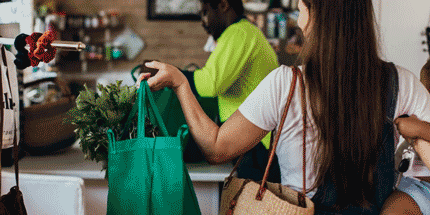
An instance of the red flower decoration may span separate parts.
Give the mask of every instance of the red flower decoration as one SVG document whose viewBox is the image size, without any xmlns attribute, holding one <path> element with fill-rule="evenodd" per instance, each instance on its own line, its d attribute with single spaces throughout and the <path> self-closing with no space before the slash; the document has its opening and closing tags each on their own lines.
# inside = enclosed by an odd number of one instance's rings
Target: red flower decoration
<svg viewBox="0 0 430 215">
<path fill-rule="evenodd" d="M 56 38 L 56 32 L 51 30 L 49 30 L 44 33 L 43 34 L 35 32 L 26 38 L 26 43 L 30 46 L 30 50 L 28 55 L 30 60 L 31 64 L 33 67 L 38 65 L 40 61 L 47 63 L 54 59 L 56 53 L 56 49 L 55 48 L 51 46 L 51 44 Z"/>
</svg>

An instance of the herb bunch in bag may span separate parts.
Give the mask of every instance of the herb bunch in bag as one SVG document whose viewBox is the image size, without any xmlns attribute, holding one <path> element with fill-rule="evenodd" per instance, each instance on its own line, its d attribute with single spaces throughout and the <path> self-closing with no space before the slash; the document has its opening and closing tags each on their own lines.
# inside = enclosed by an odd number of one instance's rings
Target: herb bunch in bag
<svg viewBox="0 0 430 215">
<path fill-rule="evenodd" d="M 105 86 L 99 84 L 97 87 L 100 93 L 95 92 L 84 85 L 85 90 L 81 91 L 76 100 L 76 107 L 67 112 L 71 117 L 66 122 L 77 125 L 76 134 L 76 138 L 80 140 L 80 145 L 86 159 L 93 160 L 97 162 L 104 162 L 103 170 L 107 169 L 108 151 L 108 139 L 106 133 L 107 129 L 112 129 L 116 137 L 121 137 L 124 132 L 127 132 L 126 137 L 131 139 L 136 137 L 137 131 L 137 117 L 134 117 L 129 130 L 125 131 L 124 125 L 128 118 L 136 98 L 136 88 L 132 86 L 121 85 L 122 81 L 118 81 L 114 84 L 109 84 Z M 145 124 L 146 132 L 146 136 L 151 137 L 158 136 L 158 128 L 152 124 L 147 118 Z"/>
</svg>

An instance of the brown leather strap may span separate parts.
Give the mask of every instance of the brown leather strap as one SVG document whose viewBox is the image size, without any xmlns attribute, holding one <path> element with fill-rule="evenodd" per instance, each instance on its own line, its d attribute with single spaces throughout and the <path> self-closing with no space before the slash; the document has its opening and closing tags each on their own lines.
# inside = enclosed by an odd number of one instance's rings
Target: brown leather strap
<svg viewBox="0 0 430 215">
<path fill-rule="evenodd" d="M 297 76 L 297 72 L 293 70 L 293 76 L 287 101 L 286 105 L 284 108 L 283 114 L 281 120 L 279 124 L 278 131 L 276 134 L 275 138 L 271 143 L 270 149 L 270 154 L 268 162 L 263 179 L 256 197 L 256 199 L 262 200 L 264 193 L 266 189 L 263 188 L 265 188 L 269 172 L 270 167 L 271 165 L 276 151 L 277 145 L 279 141 L 280 135 L 282 132 L 283 125 L 284 125 L 287 114 L 292 101 L 293 96 L 295 92 Z"/>
<path fill-rule="evenodd" d="M 274 155 L 278 144 L 280 135 L 292 100 L 295 90 L 296 81 L 299 76 L 299 82 L 301 90 L 301 104 L 302 108 L 303 130 L 303 182 L 302 195 L 298 195 L 298 199 L 301 206 L 306 207 L 305 203 L 306 185 L 306 128 L 307 122 L 306 124 L 307 115 L 306 98 L 304 82 L 302 74 L 300 70 L 296 67 L 292 67 L 293 75 L 293 79 L 291 85 L 290 92 L 288 96 L 286 105 L 280 122 L 279 127 L 274 140 L 271 144 L 270 149 L 271 147 L 270 154 L 268 164 L 266 167 L 265 173 L 257 196 L 258 199 L 262 199 L 263 194 L 266 189 L 264 189 L 267 181 L 269 169 L 273 160 Z"/>
<path fill-rule="evenodd" d="M 303 78 L 301 71 L 297 67 L 293 67 L 293 71 L 298 74 L 299 78 L 299 81 L 301 89 L 301 99 L 303 126 L 303 178 L 303 182 L 302 195 L 299 194 L 298 197 L 299 202 L 302 207 L 306 207 L 305 197 L 306 191 L 306 143 L 307 117 L 307 104 L 306 97 L 305 86 Z"/>
<path fill-rule="evenodd" d="M 16 186 L 18 187 L 19 190 L 19 176 L 18 157 L 18 151 L 17 136 L 17 130 L 15 130 L 14 138 L 13 145 L 14 143 L 13 152 L 15 171 Z M 16 122 L 15 123 L 16 125 Z M 16 129 L 16 126 L 15 127 Z"/>
<path fill-rule="evenodd" d="M 280 132 L 278 132 L 275 139 L 275 144 L 271 144 L 270 146 L 268 163 L 266 167 L 265 173 L 262 180 L 261 187 L 265 187 L 264 186 L 267 180 L 269 168 L 270 168 L 272 161 L 274 157 L 274 153 L 276 149 L 277 142 L 279 139 Z M 283 117 L 282 115 L 280 127 L 282 130 L 283 123 L 281 123 L 285 121 L 286 113 L 291 102 L 291 99 L 294 93 L 295 89 L 296 82 L 297 76 L 294 72 L 293 75 L 293 80 L 292 80 L 289 94 L 286 106 L 285 107 Z M 244 154 L 242 154 L 237 161 L 232 170 L 228 178 L 227 184 L 233 176 L 241 162 L 244 156 Z M 272 136 L 274 132 L 272 130 Z M 226 187 L 226 186 L 227 185 L 223 186 Z M 272 138 L 271 141 L 272 142 Z"/>
<path fill-rule="evenodd" d="M 275 153 L 278 141 L 290 106 L 295 90 L 298 75 L 299 79 L 299 83 L 301 88 L 301 98 L 303 117 L 303 187 L 302 191 L 303 195 L 299 195 L 299 203 L 305 202 L 306 186 L 306 128 L 307 110 L 305 89 L 303 77 L 300 70 L 296 67 L 292 68 L 293 72 L 293 76 L 287 101 L 286 105 L 284 108 L 283 114 L 279 125 L 278 132 L 276 132 L 275 138 L 271 143 L 269 153 L 270 153 L 268 163 L 258 192 L 256 197 L 257 201 L 262 199 L 266 188 L 265 188 L 269 172 L 270 167 L 274 158 Z M 240 156 L 228 178 L 224 187 L 227 187 L 239 165 L 244 156 L 244 154 Z M 306 207 L 305 205 L 302 207 Z"/>
</svg>

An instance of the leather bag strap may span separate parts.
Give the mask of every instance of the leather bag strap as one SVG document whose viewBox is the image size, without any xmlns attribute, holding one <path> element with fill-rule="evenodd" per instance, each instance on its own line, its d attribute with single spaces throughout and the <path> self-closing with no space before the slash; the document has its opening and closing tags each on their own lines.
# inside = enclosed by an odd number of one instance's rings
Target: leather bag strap
<svg viewBox="0 0 430 215">
<path fill-rule="evenodd" d="M 302 193 L 299 193 L 299 203 L 304 202 L 304 198 L 306 193 L 306 145 L 307 109 L 305 89 L 303 77 L 300 69 L 296 67 L 292 67 L 293 75 L 289 93 L 287 100 L 279 126 L 278 131 L 276 134 L 275 139 L 271 142 L 269 158 L 263 178 L 258 192 L 256 198 L 258 200 L 262 200 L 263 196 L 266 189 L 266 185 L 270 167 L 274 158 L 275 152 L 284 123 L 294 94 L 297 80 L 297 77 L 299 77 L 299 83 L 301 90 L 301 104 L 303 116 L 302 118 L 303 120 L 303 186 Z M 243 153 L 239 158 L 234 167 L 227 180 L 230 181 L 244 156 Z"/>
<path fill-rule="evenodd" d="M 17 129 L 14 133 L 14 138 L 13 145 L 14 143 L 13 152 L 13 157 L 14 161 L 15 173 L 16 185 L 18 188 L 19 190 L 19 169 L 18 162 L 19 158 L 18 157 L 19 155 L 18 151 L 17 136 Z M 16 122 L 15 123 L 16 125 Z"/>
</svg>

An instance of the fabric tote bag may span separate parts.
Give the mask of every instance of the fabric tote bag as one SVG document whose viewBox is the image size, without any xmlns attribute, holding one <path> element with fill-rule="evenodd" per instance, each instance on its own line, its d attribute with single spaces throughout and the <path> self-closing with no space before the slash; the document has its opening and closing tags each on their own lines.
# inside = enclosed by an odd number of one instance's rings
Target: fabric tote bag
<svg viewBox="0 0 430 215">
<path fill-rule="evenodd" d="M 109 184 L 107 214 L 201 214 L 195 192 L 190 178 L 182 157 L 183 147 L 182 143 L 185 141 L 188 135 L 188 128 L 185 124 L 178 128 L 177 136 L 169 136 L 165 125 L 154 101 L 152 94 L 146 81 L 142 81 L 141 86 L 138 91 L 138 95 L 137 100 L 125 125 L 126 129 L 138 111 L 137 139 L 117 140 L 112 130 L 108 130 L 109 147 L 108 168 L 108 182 Z M 161 136 L 157 136 L 145 137 L 145 116 L 149 118 L 154 126 L 158 126 L 160 129 Z"/>
<path fill-rule="evenodd" d="M 234 177 L 233 174 L 236 170 L 243 157 L 243 154 L 236 163 L 229 177 L 225 179 L 221 197 L 221 201 L 220 214 L 245 214 L 249 215 L 266 214 L 296 214 L 307 215 L 314 214 L 314 203 L 306 195 L 306 183 L 305 179 L 306 173 L 306 164 L 305 160 L 306 150 L 305 138 L 306 134 L 306 104 L 304 84 L 302 74 L 297 68 L 293 68 L 293 77 L 290 90 L 285 108 L 274 141 L 271 142 L 269 160 L 262 181 L 256 182 L 249 179 L 245 179 Z M 303 120 L 304 131 L 303 134 L 303 188 L 302 192 L 298 192 L 279 183 L 273 183 L 267 182 L 268 172 L 273 159 L 275 151 L 279 138 L 295 89 L 297 77 L 298 75 L 301 89 Z"/>
<path fill-rule="evenodd" d="M 4 105 L 0 110 L 0 153 L 1 155 L 2 148 L 11 144 L 13 148 L 16 186 L 13 186 L 8 193 L 0 197 L 0 214 L 9 215 L 27 215 L 27 211 L 24 202 L 23 195 L 19 187 L 18 145 L 19 128 L 15 125 L 20 122 L 15 118 L 14 113 L 17 113 L 19 105 L 17 97 L 13 97 L 17 95 L 16 72 L 9 70 L 13 67 L 8 67 L 7 61 L 8 60 L 4 46 L 0 44 L 0 85 L 0 95 L 5 99 L 1 99 L 1 101 Z M 11 79 L 15 79 L 15 83 L 11 81 Z M 1 183 L 1 173 L 0 175 L 0 185 Z M 1 171 L 1 164 L 0 166 L 0 173 Z M 16 93 L 12 94 L 15 90 Z"/>
</svg>

